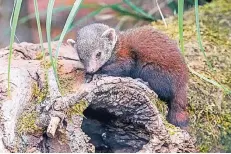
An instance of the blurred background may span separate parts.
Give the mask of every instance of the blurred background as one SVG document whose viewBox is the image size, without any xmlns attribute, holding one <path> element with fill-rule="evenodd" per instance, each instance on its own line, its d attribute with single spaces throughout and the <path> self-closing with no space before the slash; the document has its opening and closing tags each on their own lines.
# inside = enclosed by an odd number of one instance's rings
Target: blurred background
<svg viewBox="0 0 231 154">
<path fill-rule="evenodd" d="M 161 19 L 160 10 L 159 12 L 158 5 L 162 13 L 165 18 L 177 14 L 177 0 L 132 0 L 128 1 L 124 0 L 83 0 L 80 8 L 72 25 L 69 27 L 70 31 L 65 38 L 70 38 L 74 39 L 75 37 L 76 30 L 88 24 L 98 22 L 107 24 L 112 27 L 116 28 L 118 30 L 122 30 L 147 24 L 153 21 Z M 26 42 L 39 43 L 38 31 L 34 11 L 34 5 L 33 0 L 23 0 L 22 6 L 18 23 L 16 34 L 17 38 L 15 41 L 20 43 L 26 41 Z M 55 5 L 53 10 L 52 25 L 52 35 L 51 33 L 52 40 L 57 40 L 62 30 L 72 6 L 75 0 L 56 0 Z M 11 15 L 14 5 L 14 0 L 0 0 L 0 29 L 1 33 L 0 38 L 0 47 L 4 47 L 9 45 L 10 35 L 10 23 Z M 43 40 L 46 41 L 46 31 L 45 27 L 46 21 L 46 12 L 48 0 L 38 0 L 39 10 L 43 36 Z M 194 0 L 185 0 L 185 10 L 189 9 L 194 6 Z M 211 1 L 212 0 L 199 0 L 199 4 L 202 5 Z M 131 3 L 136 7 L 131 7 Z"/>
</svg>

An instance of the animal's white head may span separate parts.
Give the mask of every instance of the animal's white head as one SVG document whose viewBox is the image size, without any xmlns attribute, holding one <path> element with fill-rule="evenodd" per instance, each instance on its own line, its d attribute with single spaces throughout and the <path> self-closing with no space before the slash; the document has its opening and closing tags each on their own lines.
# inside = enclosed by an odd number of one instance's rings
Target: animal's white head
<svg viewBox="0 0 231 154">
<path fill-rule="evenodd" d="M 87 26 L 86 26 L 81 29 L 77 32 L 77 39 L 74 45 L 75 49 L 76 49 L 79 56 L 80 60 L 83 64 L 86 72 L 89 73 L 94 73 L 98 70 L 110 59 L 117 40 L 117 36 L 115 30 L 106 25 L 102 24 L 92 24 Z M 74 44 L 73 43 L 74 42 L 69 40 L 70 44 Z"/>
</svg>

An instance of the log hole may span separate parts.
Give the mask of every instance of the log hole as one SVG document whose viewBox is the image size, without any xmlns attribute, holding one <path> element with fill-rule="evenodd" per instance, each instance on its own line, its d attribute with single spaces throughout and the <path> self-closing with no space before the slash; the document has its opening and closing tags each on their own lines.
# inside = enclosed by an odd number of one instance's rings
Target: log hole
<svg viewBox="0 0 231 154">
<path fill-rule="evenodd" d="M 100 152 L 111 152 L 109 153 L 116 152 L 137 152 L 141 150 L 143 146 L 148 143 L 150 138 L 150 134 L 145 129 L 144 125 L 141 125 L 137 123 L 131 122 L 130 118 L 133 115 L 124 113 L 122 116 L 116 116 L 115 114 L 111 113 L 105 108 L 98 106 L 94 105 L 90 105 L 83 113 L 86 118 L 84 118 L 81 127 L 84 132 L 91 138 L 90 141 L 95 147 L 95 152 L 99 153 Z"/>
</svg>

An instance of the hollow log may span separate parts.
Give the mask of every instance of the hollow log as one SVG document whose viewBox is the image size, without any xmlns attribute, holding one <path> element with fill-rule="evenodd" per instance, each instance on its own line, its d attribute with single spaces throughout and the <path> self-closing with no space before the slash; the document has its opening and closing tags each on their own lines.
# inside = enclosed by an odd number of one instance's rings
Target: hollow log
<svg viewBox="0 0 231 154">
<path fill-rule="evenodd" d="M 90 83 L 83 83 L 84 79 L 84 75 L 82 71 L 82 65 L 78 60 L 78 56 L 70 46 L 63 44 L 61 47 L 58 64 L 59 76 L 69 80 L 62 80 L 60 90 L 58 87 L 53 71 L 49 65 L 44 68 L 44 63 L 49 62 L 48 54 L 46 54 L 45 62 L 40 58 L 41 52 L 40 46 L 36 44 L 24 43 L 19 44 L 14 44 L 13 58 L 12 62 L 10 84 L 11 82 L 11 98 L 7 97 L 7 59 L 9 52 L 8 48 L 0 49 L 0 94 L 1 108 L 0 151 L 3 152 L 192 152 L 196 151 L 194 144 L 194 139 L 184 130 L 174 127 L 165 120 L 165 116 L 160 113 L 157 107 L 158 99 L 156 94 L 149 88 L 148 84 L 137 79 L 96 75 Z M 51 47 L 55 50 L 57 45 L 54 41 Z M 82 110 L 82 114 L 75 113 L 76 109 Z M 44 44 L 46 53 L 48 45 Z M 61 86 L 67 84 L 66 88 Z"/>
</svg>

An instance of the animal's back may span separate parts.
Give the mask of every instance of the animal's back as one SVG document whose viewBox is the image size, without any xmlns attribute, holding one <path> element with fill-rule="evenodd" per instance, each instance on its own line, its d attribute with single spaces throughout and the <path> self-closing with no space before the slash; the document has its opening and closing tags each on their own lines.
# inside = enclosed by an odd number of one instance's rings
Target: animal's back
<svg viewBox="0 0 231 154">
<path fill-rule="evenodd" d="M 129 30 L 121 34 L 121 35 L 124 40 L 121 40 L 127 42 L 129 47 L 132 48 L 133 52 L 136 54 L 138 61 L 139 61 L 144 64 L 151 63 L 163 70 L 166 71 L 174 73 L 180 73 L 181 71 L 185 71 L 185 65 L 182 65 L 184 62 L 183 58 L 177 46 L 177 43 L 169 38 L 168 36 L 154 29 L 153 27 L 149 26 L 144 26 L 142 27 L 141 27 Z"/>
<path fill-rule="evenodd" d="M 130 75 L 134 78 L 140 78 L 149 83 L 150 87 L 157 93 L 160 98 L 168 103 L 169 107 L 169 111 L 168 118 L 170 122 L 178 126 L 184 127 L 187 126 L 188 120 L 188 115 L 186 110 L 187 104 L 186 88 L 187 80 L 187 68 L 183 58 L 177 46 L 177 44 L 166 35 L 156 30 L 150 26 L 139 27 L 141 28 L 132 29 L 120 34 L 119 41 L 118 53 L 117 53 L 119 57 L 123 56 L 127 58 L 132 57 L 133 66 L 131 70 Z"/>
</svg>

